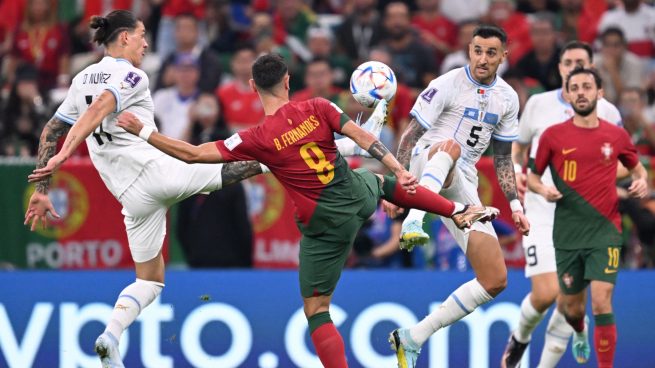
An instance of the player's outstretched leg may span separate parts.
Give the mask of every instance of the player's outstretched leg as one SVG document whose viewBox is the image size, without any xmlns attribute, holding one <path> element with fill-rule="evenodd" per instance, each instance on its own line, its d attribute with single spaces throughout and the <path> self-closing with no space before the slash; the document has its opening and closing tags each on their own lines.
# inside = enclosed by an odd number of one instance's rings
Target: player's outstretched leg
<svg viewBox="0 0 655 368">
<path fill-rule="evenodd" d="M 573 335 L 572 349 L 572 353 L 575 359 L 578 363 L 583 364 L 588 361 L 590 356 L 591 348 L 589 344 L 588 333 L 589 318 L 585 315 L 581 330 L 577 325 L 572 325 L 575 331 Z"/>
<path fill-rule="evenodd" d="M 387 104 L 386 100 L 380 100 L 375 109 L 367 121 L 360 127 L 373 135 L 378 139 L 380 138 L 381 132 L 386 122 L 387 110 Z M 344 156 L 358 156 L 371 157 L 369 153 L 352 140 L 349 138 L 343 138 L 335 141 L 338 151 Z"/>
<path fill-rule="evenodd" d="M 427 188 L 435 193 L 439 193 L 444 185 L 447 181 L 455 162 L 459 157 L 461 153 L 461 149 L 458 143 L 452 139 L 433 145 L 430 149 L 428 160 L 419 179 L 419 184 Z M 429 235 L 423 231 L 422 227 L 425 214 L 425 210 L 413 209 L 409 211 L 407 218 L 403 222 L 400 243 L 401 248 L 411 250 L 414 246 L 426 244 L 429 240 Z"/>
<path fill-rule="evenodd" d="M 564 316 L 556 306 L 550 318 L 546 329 L 544 345 L 539 363 L 539 367 L 548 368 L 553 368 L 557 366 L 567 348 L 570 339 L 573 334 L 574 330 L 567 322 Z"/>
<path fill-rule="evenodd" d="M 161 292 L 165 284 L 157 282 L 136 279 L 136 281 L 122 290 L 116 302 L 109 322 L 106 327 L 105 331 L 98 337 L 95 343 L 94 349 L 100 358 L 103 368 L 111 368 L 124 367 L 118 348 L 118 343 L 123 332 L 136 319 L 143 309 L 149 305 Z"/>
<path fill-rule="evenodd" d="M 396 178 L 392 176 L 383 176 L 383 198 L 388 201 L 402 207 L 407 208 L 418 209 L 425 212 L 429 212 L 451 218 L 460 229 L 468 228 L 475 222 L 483 222 L 492 220 L 498 216 L 499 212 L 496 208 L 463 204 L 451 201 L 419 185 L 415 194 L 411 195 L 407 194 L 397 182 Z M 401 248 L 411 250 L 415 244 L 410 243 Z"/>
<path fill-rule="evenodd" d="M 521 303 L 521 311 L 519 321 L 519 325 L 516 331 L 512 332 L 509 339 L 502 358 L 501 363 L 501 368 L 514 368 L 519 366 L 522 356 L 530 341 L 532 332 L 544 317 L 546 311 L 540 313 L 531 303 L 532 293 L 528 293 Z"/>
<path fill-rule="evenodd" d="M 318 356 L 324 367 L 329 368 L 347 368 L 347 363 L 345 357 L 345 346 L 342 337 L 333 323 L 328 311 L 315 314 L 308 318 L 310 335 Z"/>
</svg>

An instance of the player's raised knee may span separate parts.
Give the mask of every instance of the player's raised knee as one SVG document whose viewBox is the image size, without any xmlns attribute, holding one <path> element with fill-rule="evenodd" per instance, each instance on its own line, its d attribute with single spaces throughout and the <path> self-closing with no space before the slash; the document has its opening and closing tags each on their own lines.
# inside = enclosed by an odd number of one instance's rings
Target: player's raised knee
<svg viewBox="0 0 655 368">
<path fill-rule="evenodd" d="M 429 157 L 431 158 L 438 152 L 444 152 L 448 154 L 453 160 L 457 160 L 461 155 L 461 148 L 459 144 L 453 139 L 448 139 L 432 146 Z"/>
</svg>

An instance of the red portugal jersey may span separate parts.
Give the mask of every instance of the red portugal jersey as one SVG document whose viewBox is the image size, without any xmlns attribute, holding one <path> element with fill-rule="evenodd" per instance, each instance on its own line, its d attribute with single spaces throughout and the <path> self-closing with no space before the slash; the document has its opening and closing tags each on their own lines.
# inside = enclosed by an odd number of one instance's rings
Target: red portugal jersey
<svg viewBox="0 0 655 368">
<path fill-rule="evenodd" d="M 572 118 L 565 122 L 546 129 L 541 137 L 533 169 L 540 176 L 549 165 L 555 185 L 564 196 L 557 201 L 553 232 L 554 247 L 561 249 L 578 249 L 621 245 L 621 224 L 618 208 L 618 201 L 615 185 L 618 160 L 629 169 L 634 168 L 639 162 L 636 149 L 625 130 L 601 119 L 597 128 L 583 128 L 574 125 Z"/>
<path fill-rule="evenodd" d="M 237 133 L 226 140 L 217 141 L 216 145 L 225 161 L 240 161 L 255 160 L 266 165 L 287 190 L 295 205 L 300 230 L 304 233 L 319 233 L 331 226 L 339 225 L 351 218 L 364 203 L 364 197 L 360 193 L 362 185 L 357 182 L 343 157 L 338 153 L 334 139 L 334 132 L 340 133 L 342 126 L 351 119 L 334 104 L 322 98 L 317 98 L 305 101 L 292 101 L 277 110 L 274 115 L 267 115 L 262 124 Z"/>
</svg>

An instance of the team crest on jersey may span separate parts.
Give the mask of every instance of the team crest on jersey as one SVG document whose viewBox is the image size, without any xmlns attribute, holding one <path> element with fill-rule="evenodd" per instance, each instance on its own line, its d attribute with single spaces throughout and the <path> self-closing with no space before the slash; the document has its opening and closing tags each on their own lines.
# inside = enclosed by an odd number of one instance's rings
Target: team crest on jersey
<svg viewBox="0 0 655 368">
<path fill-rule="evenodd" d="M 421 98 L 425 100 L 426 102 L 430 103 L 431 101 L 438 91 L 438 89 L 434 88 L 430 88 L 421 94 Z"/>
<path fill-rule="evenodd" d="M 610 160 L 611 156 L 613 152 L 613 148 L 611 144 L 606 142 L 603 145 L 601 148 L 601 152 L 603 155 L 605 161 Z"/>
<path fill-rule="evenodd" d="M 562 280 L 564 284 L 565 284 L 567 288 L 570 288 L 574 280 L 573 276 L 572 276 L 567 272 L 562 276 Z"/>
<path fill-rule="evenodd" d="M 137 73 L 130 71 L 127 75 L 124 80 L 126 82 L 133 88 L 139 83 L 142 78 L 142 77 L 137 74 Z"/>
</svg>

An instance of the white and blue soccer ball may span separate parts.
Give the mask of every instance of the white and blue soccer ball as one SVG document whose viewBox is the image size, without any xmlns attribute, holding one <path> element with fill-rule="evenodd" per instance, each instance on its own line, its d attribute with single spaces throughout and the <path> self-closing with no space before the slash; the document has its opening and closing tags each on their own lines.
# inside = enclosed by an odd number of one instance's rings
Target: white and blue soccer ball
<svg viewBox="0 0 655 368">
<path fill-rule="evenodd" d="M 374 61 L 369 61 L 362 64 L 352 73 L 350 81 L 350 90 L 355 100 L 366 108 L 374 107 L 380 99 L 385 99 L 388 103 L 396 93 L 397 85 L 396 77 L 392 69 L 382 62 Z"/>
</svg>

